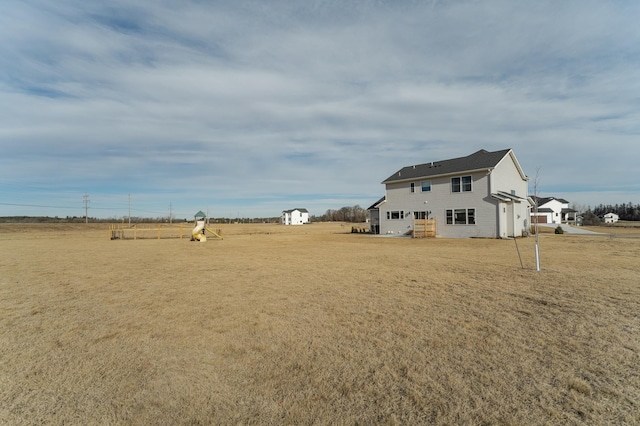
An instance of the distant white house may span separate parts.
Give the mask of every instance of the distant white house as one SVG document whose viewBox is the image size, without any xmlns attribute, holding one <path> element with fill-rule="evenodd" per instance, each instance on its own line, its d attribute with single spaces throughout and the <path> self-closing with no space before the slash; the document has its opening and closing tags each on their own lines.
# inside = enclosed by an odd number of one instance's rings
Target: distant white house
<svg viewBox="0 0 640 426">
<path fill-rule="evenodd" d="M 307 209 L 301 208 L 298 208 L 290 210 L 286 210 L 282 212 L 282 225 L 301 225 L 309 222 L 309 213 Z"/>
<path fill-rule="evenodd" d="M 619 221 L 619 215 L 611 212 L 604 215 L 604 223 L 608 224 L 611 223 L 615 223 Z"/>
<path fill-rule="evenodd" d="M 537 214 L 534 207 L 531 211 L 531 222 L 555 224 L 566 223 L 576 223 L 577 219 L 577 211 L 569 207 L 569 202 L 561 198 L 549 197 L 538 197 L 532 196 L 534 203 L 537 201 Z"/>
</svg>

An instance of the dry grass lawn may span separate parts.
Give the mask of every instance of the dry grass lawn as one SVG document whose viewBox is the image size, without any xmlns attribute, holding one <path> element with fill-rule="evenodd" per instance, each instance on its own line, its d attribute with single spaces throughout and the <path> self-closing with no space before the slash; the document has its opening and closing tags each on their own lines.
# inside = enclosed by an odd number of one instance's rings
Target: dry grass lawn
<svg viewBox="0 0 640 426">
<path fill-rule="evenodd" d="M 223 225 L 224 239 L 198 243 L 179 239 L 109 240 L 106 225 L 0 225 L 0 425 L 127 424 L 139 425 L 256 424 L 640 424 L 640 231 L 627 230 L 624 237 L 541 234 L 540 239 L 542 272 L 535 272 L 534 238 L 518 239 L 523 267 L 513 240 L 462 240 L 389 238 L 350 233 L 350 225 L 316 224 L 294 227 L 271 225 Z"/>
</svg>

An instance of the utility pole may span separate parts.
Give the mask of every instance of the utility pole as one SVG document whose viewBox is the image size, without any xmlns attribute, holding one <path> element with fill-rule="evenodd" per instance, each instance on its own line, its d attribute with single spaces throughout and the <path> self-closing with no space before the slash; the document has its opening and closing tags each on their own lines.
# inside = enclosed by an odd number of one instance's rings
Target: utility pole
<svg viewBox="0 0 640 426">
<path fill-rule="evenodd" d="M 90 201 L 89 198 L 89 196 L 86 192 L 83 197 L 83 201 L 85 208 L 85 223 L 88 223 L 88 205 Z"/>
<path fill-rule="evenodd" d="M 170 201 L 169 208 L 169 223 L 172 224 L 172 204 Z"/>
<path fill-rule="evenodd" d="M 131 197 L 129 193 L 128 196 L 128 226 L 131 227 Z"/>
</svg>

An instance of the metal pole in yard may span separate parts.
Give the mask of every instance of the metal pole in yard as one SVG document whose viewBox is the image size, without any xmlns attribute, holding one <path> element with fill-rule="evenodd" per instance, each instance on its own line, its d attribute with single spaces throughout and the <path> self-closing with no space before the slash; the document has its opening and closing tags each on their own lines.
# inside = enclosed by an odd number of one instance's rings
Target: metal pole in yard
<svg viewBox="0 0 640 426">
<path fill-rule="evenodd" d="M 521 264 L 521 268 L 524 269 L 524 268 L 521 256 L 517 242 L 517 238 L 514 237 L 514 243 L 515 243 L 518 255 Z"/>
</svg>

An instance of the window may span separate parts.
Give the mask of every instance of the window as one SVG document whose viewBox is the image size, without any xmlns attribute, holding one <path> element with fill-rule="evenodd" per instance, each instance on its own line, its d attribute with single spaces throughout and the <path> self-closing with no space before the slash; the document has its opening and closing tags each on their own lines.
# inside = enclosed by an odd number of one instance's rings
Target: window
<svg viewBox="0 0 640 426">
<path fill-rule="evenodd" d="M 410 192 L 413 193 L 415 192 L 415 184 L 416 183 L 412 182 L 410 184 Z"/>
<path fill-rule="evenodd" d="M 449 225 L 475 225 L 475 209 L 447 209 L 446 212 L 446 223 Z"/>
<path fill-rule="evenodd" d="M 466 223 L 467 216 L 466 215 L 466 209 L 457 209 L 455 210 L 454 211 L 454 224 L 457 225 L 465 225 Z"/>
<path fill-rule="evenodd" d="M 460 177 L 455 177 L 451 179 L 451 191 L 455 193 L 458 192 L 471 192 L 472 188 L 472 181 L 471 176 L 464 176 Z"/>
<path fill-rule="evenodd" d="M 429 180 L 427 181 L 422 181 L 421 184 L 421 191 L 424 192 L 430 192 L 431 190 L 431 181 Z"/>
<path fill-rule="evenodd" d="M 460 177 L 456 177 L 451 179 L 451 191 L 455 193 L 456 192 L 460 192 L 461 188 L 461 186 Z"/>
<path fill-rule="evenodd" d="M 465 192 L 471 192 L 472 188 L 472 181 L 471 176 L 463 176 L 462 179 L 462 191 Z"/>
<path fill-rule="evenodd" d="M 418 211 L 414 212 L 414 218 L 417 219 L 426 219 L 427 217 L 427 212 L 423 211 Z"/>
<path fill-rule="evenodd" d="M 387 214 L 387 219 L 390 220 L 395 220 L 404 219 L 404 211 L 388 211 Z"/>
</svg>

